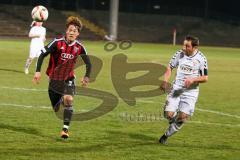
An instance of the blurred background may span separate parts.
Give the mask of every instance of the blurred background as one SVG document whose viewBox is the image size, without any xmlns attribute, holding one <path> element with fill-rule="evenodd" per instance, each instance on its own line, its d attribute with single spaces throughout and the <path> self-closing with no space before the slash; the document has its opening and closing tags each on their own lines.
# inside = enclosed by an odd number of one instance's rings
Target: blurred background
<svg viewBox="0 0 240 160">
<path fill-rule="evenodd" d="M 30 27 L 32 21 L 31 16 L 31 12 L 34 6 L 38 5 L 42 5 L 48 8 L 49 12 L 49 19 L 43 24 L 47 29 L 47 37 L 51 38 L 65 31 L 65 24 L 66 16 L 71 15 L 79 15 L 84 25 L 81 35 L 81 39 L 92 40 L 105 40 L 106 38 L 115 40 L 130 40 L 138 42 L 164 43 L 169 44 L 173 43 L 173 34 L 176 33 L 176 43 L 181 44 L 185 35 L 192 34 L 200 38 L 201 45 L 240 47 L 240 13 L 238 10 L 240 2 L 235 0 L 224 0 L 220 1 L 214 0 L 187 0 L 183 1 L 175 0 L 70 0 L 0 0 L 0 38 L 27 38 Z"/>
</svg>

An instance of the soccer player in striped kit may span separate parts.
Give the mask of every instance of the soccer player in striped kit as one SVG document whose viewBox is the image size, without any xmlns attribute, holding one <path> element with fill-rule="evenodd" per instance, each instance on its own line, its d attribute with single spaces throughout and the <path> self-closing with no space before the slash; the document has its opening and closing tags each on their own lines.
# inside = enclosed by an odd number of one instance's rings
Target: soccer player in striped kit
<svg viewBox="0 0 240 160">
<path fill-rule="evenodd" d="M 36 70 L 33 80 L 34 83 L 39 83 L 41 77 L 41 73 L 40 73 L 43 60 L 49 53 L 50 55 L 49 64 L 46 73 L 49 78 L 49 86 L 48 90 L 50 101 L 51 99 L 52 106 L 55 112 L 58 111 L 61 104 L 64 105 L 63 118 L 63 127 L 61 133 L 62 138 L 69 138 L 69 127 L 73 112 L 73 97 L 75 93 L 75 85 L 74 78 L 75 80 L 74 70 L 74 66 L 78 58 L 81 57 L 86 65 L 86 73 L 84 77 L 81 82 L 83 86 L 87 86 L 89 80 L 91 69 L 91 63 L 84 47 L 77 39 L 80 33 L 81 27 L 82 29 L 82 24 L 79 18 L 73 16 L 69 16 L 66 22 L 66 35 L 62 36 L 63 37 L 56 38 L 42 49 L 40 55 L 38 59 Z M 60 89 L 55 88 L 58 82 L 64 82 L 64 86 L 60 85 Z"/>
<path fill-rule="evenodd" d="M 183 125 L 186 120 L 191 116 L 192 116 L 194 112 L 195 104 L 197 100 L 199 92 L 199 83 L 204 83 L 208 81 L 208 69 L 207 60 L 201 51 L 198 50 L 199 43 L 199 39 L 196 37 L 190 35 L 185 37 L 185 38 L 182 50 L 177 51 L 170 61 L 164 76 L 164 80 L 161 88 L 166 91 L 168 82 L 171 76 L 172 70 L 175 68 L 177 68 L 176 76 L 172 86 L 171 90 L 168 94 L 164 110 L 164 116 L 168 119 L 169 123 L 169 127 L 166 131 L 165 134 L 160 137 L 159 142 L 163 144 L 167 144 L 167 139 L 175 133 L 179 131 Z"/>
</svg>

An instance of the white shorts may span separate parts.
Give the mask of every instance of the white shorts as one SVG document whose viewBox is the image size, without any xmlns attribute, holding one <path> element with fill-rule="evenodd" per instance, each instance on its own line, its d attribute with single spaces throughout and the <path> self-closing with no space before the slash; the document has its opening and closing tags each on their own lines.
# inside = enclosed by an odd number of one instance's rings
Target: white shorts
<svg viewBox="0 0 240 160">
<path fill-rule="evenodd" d="M 36 58 L 40 56 L 41 52 L 40 53 L 41 49 L 45 46 L 42 44 L 31 44 L 30 46 L 30 50 L 29 57 L 33 59 L 34 58 Z"/>
<path fill-rule="evenodd" d="M 195 103 L 197 102 L 198 96 L 199 91 L 197 90 L 189 90 L 181 92 L 181 91 L 179 92 L 175 90 L 173 90 L 168 94 L 165 106 L 164 111 L 178 112 L 179 111 L 187 114 L 191 116 L 193 115 L 195 107 Z"/>
</svg>

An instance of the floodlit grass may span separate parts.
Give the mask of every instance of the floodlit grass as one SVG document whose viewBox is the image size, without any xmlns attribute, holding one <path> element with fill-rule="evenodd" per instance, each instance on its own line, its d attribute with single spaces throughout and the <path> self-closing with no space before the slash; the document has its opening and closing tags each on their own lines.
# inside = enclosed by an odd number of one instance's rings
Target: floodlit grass
<svg viewBox="0 0 240 160">
<path fill-rule="evenodd" d="M 0 125 L 1 129 L 0 134 L 0 159 L 6 159 L 53 160 L 66 159 L 70 160 L 81 159 L 102 159 L 106 160 L 119 159 L 157 159 L 175 160 L 188 159 L 208 160 L 216 159 L 237 160 L 240 156 L 240 102 L 239 98 L 240 88 L 240 49 L 236 48 L 200 47 L 200 50 L 204 53 L 208 60 L 209 68 L 209 82 L 200 86 L 200 94 L 194 115 L 189 122 L 183 127 L 181 131 L 169 139 L 169 146 L 164 146 L 159 144 L 158 139 L 164 132 L 167 126 L 167 121 L 163 120 L 161 114 L 166 95 L 144 98 L 138 97 L 135 106 L 129 106 L 119 97 L 113 85 L 111 78 L 111 65 L 112 57 L 123 52 L 128 58 L 128 63 L 157 63 L 166 65 L 171 57 L 181 46 L 175 46 L 156 44 L 134 43 L 131 49 L 125 50 L 117 49 L 111 52 L 104 51 L 104 46 L 105 42 L 93 42 L 89 41 L 83 42 L 88 51 L 88 54 L 96 56 L 103 61 L 103 66 L 95 82 L 91 83 L 88 87 L 94 89 L 110 93 L 119 98 L 117 106 L 114 110 L 98 118 L 87 121 L 73 121 L 70 128 L 70 137 L 67 141 L 59 138 L 62 125 L 62 120 L 58 119 L 51 109 L 47 91 L 48 81 L 44 73 L 48 63 L 48 58 L 45 59 L 42 71 L 42 77 L 40 85 L 33 85 L 32 80 L 35 66 L 35 62 L 32 63 L 29 75 L 25 75 L 23 72 L 25 62 L 28 55 L 29 41 L 23 40 L 0 40 L 0 82 Z M 86 112 L 95 108 L 101 103 L 101 100 L 89 97 L 81 96 L 76 96 L 74 104 L 75 113 Z M 77 80 L 77 84 L 80 84 L 79 80 L 85 71 L 85 67 L 76 68 Z M 130 73 L 128 78 L 133 78 L 145 74 L 140 72 Z M 134 91 L 138 90 L 142 91 L 147 90 L 149 86 L 134 87 Z"/>
</svg>

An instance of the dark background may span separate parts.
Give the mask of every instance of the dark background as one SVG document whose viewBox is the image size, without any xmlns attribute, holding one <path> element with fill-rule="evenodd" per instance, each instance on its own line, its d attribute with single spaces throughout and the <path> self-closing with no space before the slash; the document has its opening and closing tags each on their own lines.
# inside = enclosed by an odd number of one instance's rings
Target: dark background
<svg viewBox="0 0 240 160">
<path fill-rule="evenodd" d="M 190 34 L 200 37 L 203 45 L 240 46 L 240 13 L 238 9 L 239 7 L 240 1 L 234 0 L 183 0 L 185 1 L 177 0 L 119 0 L 118 36 L 118 40 L 130 39 L 131 41 L 142 42 L 172 43 L 173 28 L 177 30 L 177 44 L 181 44 L 185 35 Z M 92 31 L 90 25 L 84 24 L 85 27 L 81 34 L 82 39 L 100 40 L 104 39 L 105 35 L 109 34 L 110 28 L 110 23 L 109 19 L 110 15 L 110 0 L 0 0 L 0 21 L 7 22 L 9 23 L 2 23 L 0 27 L 0 36 L 21 37 L 27 37 L 29 25 L 32 20 L 30 14 L 29 14 L 34 6 L 38 5 L 42 5 L 48 8 L 51 13 L 48 20 L 45 24 L 47 28 L 49 38 L 59 34 L 64 30 L 65 26 L 63 22 L 66 18 L 66 11 L 76 11 L 77 14 L 86 19 L 99 28 L 105 31 L 104 35 L 97 34 L 99 30 Z"/>
<path fill-rule="evenodd" d="M 185 1 L 177 0 L 119 0 L 120 11 L 123 12 L 145 13 L 164 14 L 184 15 L 206 17 L 217 17 L 216 13 L 220 17 L 223 15 L 228 16 L 234 18 L 239 18 L 240 14 L 239 9 L 240 1 L 234 0 L 183 0 Z M 74 10 L 78 9 L 109 10 L 110 0 L 1 0 L 0 3 L 5 4 L 31 5 L 33 6 L 40 4 L 49 7 L 57 9 Z"/>
</svg>

